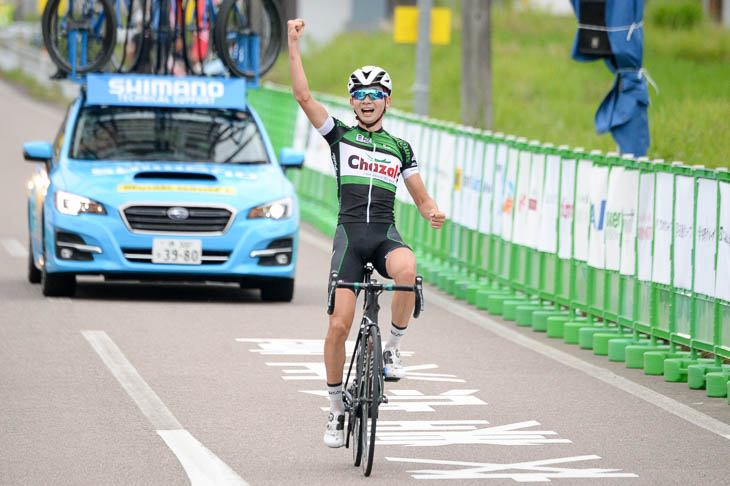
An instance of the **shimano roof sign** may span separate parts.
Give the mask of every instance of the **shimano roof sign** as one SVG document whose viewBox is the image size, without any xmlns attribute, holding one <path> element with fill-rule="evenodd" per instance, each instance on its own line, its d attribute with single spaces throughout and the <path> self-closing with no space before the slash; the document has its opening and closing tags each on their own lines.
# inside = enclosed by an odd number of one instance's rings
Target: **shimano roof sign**
<svg viewBox="0 0 730 486">
<path fill-rule="evenodd" d="M 244 79 L 163 76 L 155 75 L 105 74 L 87 74 L 87 105 L 148 106 L 183 108 L 228 108 L 242 110 L 246 108 L 246 85 Z"/>
</svg>

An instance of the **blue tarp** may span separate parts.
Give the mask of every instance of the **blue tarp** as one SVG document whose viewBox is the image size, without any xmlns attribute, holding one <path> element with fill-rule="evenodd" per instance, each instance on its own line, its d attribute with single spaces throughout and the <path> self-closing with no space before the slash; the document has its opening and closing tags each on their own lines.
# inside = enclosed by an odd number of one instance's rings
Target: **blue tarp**
<svg viewBox="0 0 730 486">
<path fill-rule="evenodd" d="M 617 75 L 612 88 L 604 99 L 595 115 L 595 131 L 600 134 L 611 132 L 622 153 L 631 153 L 640 157 L 647 153 L 650 143 L 648 116 L 648 105 L 649 101 L 646 75 L 642 68 L 644 36 L 642 20 L 645 0 L 607 0 L 605 16 L 606 26 L 602 27 L 607 33 L 613 56 L 603 57 L 583 54 L 578 52 L 578 33 L 574 41 L 571 56 L 577 61 L 593 61 L 597 59 L 603 59 L 609 69 Z M 580 18 L 579 7 L 579 0 L 571 0 L 577 18 Z"/>
</svg>

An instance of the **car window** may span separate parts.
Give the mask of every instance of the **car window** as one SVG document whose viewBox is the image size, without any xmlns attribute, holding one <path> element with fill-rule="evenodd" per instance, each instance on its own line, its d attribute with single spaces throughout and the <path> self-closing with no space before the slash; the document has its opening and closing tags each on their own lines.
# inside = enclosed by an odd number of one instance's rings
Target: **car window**
<svg viewBox="0 0 730 486">
<path fill-rule="evenodd" d="M 139 107 L 87 106 L 82 109 L 76 125 L 70 157 L 74 159 L 115 161 L 134 160 L 230 163 L 235 164 L 258 163 L 269 163 L 263 139 L 250 113 L 234 110 Z"/>
</svg>

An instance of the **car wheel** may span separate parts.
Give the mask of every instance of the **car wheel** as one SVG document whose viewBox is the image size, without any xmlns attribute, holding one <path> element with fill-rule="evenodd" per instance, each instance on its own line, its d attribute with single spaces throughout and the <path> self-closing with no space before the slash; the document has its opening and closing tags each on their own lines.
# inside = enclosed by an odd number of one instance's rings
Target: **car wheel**
<svg viewBox="0 0 730 486">
<path fill-rule="evenodd" d="M 32 245 L 29 238 L 28 251 L 28 259 L 27 278 L 30 283 L 36 284 L 41 282 L 41 271 L 36 267 L 33 254 Z"/>
<path fill-rule="evenodd" d="M 289 302 L 292 300 L 294 291 L 294 279 L 283 279 L 279 282 L 266 284 L 261 286 L 261 297 L 264 302 Z"/>
<path fill-rule="evenodd" d="M 45 241 L 44 243 L 44 264 L 41 273 L 41 278 L 40 282 L 43 295 L 51 297 L 69 297 L 74 295 L 76 288 L 76 279 L 74 274 L 57 274 L 47 272 L 47 268 L 45 254 Z"/>
</svg>

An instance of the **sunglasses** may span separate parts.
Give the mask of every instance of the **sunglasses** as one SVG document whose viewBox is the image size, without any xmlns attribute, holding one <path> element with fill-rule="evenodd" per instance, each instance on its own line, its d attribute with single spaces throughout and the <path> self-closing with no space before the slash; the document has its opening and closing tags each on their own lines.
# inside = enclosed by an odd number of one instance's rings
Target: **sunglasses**
<svg viewBox="0 0 730 486">
<path fill-rule="evenodd" d="M 384 98 L 389 95 L 384 92 L 377 89 L 371 88 L 366 89 L 359 89 L 351 93 L 352 98 L 359 100 L 364 100 L 366 96 L 370 96 L 370 100 L 379 100 Z"/>
</svg>

